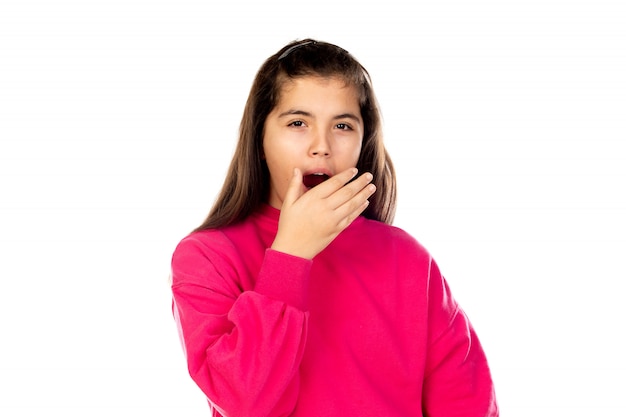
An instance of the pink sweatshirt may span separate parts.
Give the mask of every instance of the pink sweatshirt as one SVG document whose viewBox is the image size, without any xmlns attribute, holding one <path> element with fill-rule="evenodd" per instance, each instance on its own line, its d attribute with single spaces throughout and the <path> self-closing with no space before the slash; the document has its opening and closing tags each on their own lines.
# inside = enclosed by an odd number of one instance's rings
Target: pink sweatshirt
<svg viewBox="0 0 626 417">
<path fill-rule="evenodd" d="M 485 355 L 469 321 L 452 296 L 437 266 L 425 249 L 403 230 L 360 216 L 312 261 L 268 249 L 277 233 L 279 210 L 265 205 L 242 223 L 219 230 L 210 230 L 194 233 L 183 239 L 174 251 L 172 263 L 173 312 L 180 332 L 190 375 L 207 397 L 214 416 L 237 417 L 292 416 L 296 417 L 499 416 L 492 381 Z"/>
</svg>

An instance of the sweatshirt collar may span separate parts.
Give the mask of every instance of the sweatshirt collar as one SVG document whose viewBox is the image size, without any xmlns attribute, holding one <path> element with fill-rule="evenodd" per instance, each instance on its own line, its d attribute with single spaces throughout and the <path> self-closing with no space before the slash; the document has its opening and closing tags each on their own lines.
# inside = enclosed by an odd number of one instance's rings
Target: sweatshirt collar
<svg viewBox="0 0 626 417">
<path fill-rule="evenodd" d="M 270 205 L 266 203 L 262 203 L 260 207 L 257 211 L 258 214 L 266 218 L 271 221 L 278 222 L 280 215 L 280 210 L 275 208 Z"/>
<path fill-rule="evenodd" d="M 278 223 L 280 215 L 280 210 L 273 207 L 266 203 L 262 203 L 261 205 L 251 216 L 262 228 L 267 230 L 273 233 L 276 233 L 278 227 Z"/>
</svg>

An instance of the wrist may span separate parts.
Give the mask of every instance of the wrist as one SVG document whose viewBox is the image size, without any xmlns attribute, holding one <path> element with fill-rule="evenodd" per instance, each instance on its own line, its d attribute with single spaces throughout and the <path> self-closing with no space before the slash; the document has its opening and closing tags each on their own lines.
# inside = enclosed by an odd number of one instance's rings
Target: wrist
<svg viewBox="0 0 626 417">
<path fill-rule="evenodd" d="M 284 254 L 309 260 L 312 260 L 316 253 L 311 253 L 311 251 L 303 248 L 296 247 L 293 245 L 285 244 L 278 240 L 275 240 L 271 246 L 270 249 Z"/>
<path fill-rule="evenodd" d="M 255 287 L 255 291 L 277 300 L 283 301 L 304 311 L 308 310 L 308 296 L 309 280 L 312 261 L 273 250 L 274 249 L 268 249 L 265 254 L 265 258 L 258 276 Z"/>
</svg>

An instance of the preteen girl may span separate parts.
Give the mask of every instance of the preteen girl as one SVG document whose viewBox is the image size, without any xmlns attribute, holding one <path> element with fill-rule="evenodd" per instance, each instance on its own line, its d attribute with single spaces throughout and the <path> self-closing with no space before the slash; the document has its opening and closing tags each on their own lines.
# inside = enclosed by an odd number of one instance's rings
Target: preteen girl
<svg viewBox="0 0 626 417">
<path fill-rule="evenodd" d="M 308 39 L 290 43 L 266 60 L 256 75 L 241 122 L 238 144 L 222 189 L 205 222 L 181 241 L 172 255 L 173 314 L 178 325 L 190 375 L 207 397 L 213 416 L 271 416 L 318 417 L 499 416 L 493 385 L 485 354 L 469 320 L 450 293 L 449 287 L 429 253 L 411 235 L 391 225 L 395 209 L 396 189 L 394 169 L 383 144 L 380 114 L 368 73 L 350 53 L 329 43 Z"/>
</svg>

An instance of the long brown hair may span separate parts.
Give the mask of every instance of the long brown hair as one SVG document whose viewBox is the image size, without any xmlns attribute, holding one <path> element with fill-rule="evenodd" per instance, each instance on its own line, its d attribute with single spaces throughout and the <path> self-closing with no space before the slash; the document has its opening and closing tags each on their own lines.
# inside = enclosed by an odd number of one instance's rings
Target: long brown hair
<svg viewBox="0 0 626 417">
<path fill-rule="evenodd" d="M 196 230 L 223 227 L 243 220 L 267 200 L 269 191 L 269 171 L 262 157 L 263 129 L 266 118 L 278 103 L 281 88 L 287 80 L 305 76 L 340 77 L 348 84 L 356 87 L 359 93 L 360 109 L 364 124 L 364 133 L 361 152 L 357 166 L 359 172 L 372 172 L 377 191 L 370 198 L 370 203 L 363 215 L 368 218 L 391 224 L 395 213 L 396 197 L 396 183 L 394 167 L 383 143 L 381 116 L 368 71 L 350 54 L 336 45 L 309 39 L 289 43 L 266 60 L 257 73 L 247 100 L 240 126 L 238 143 L 223 186 L 205 221 Z"/>
</svg>

